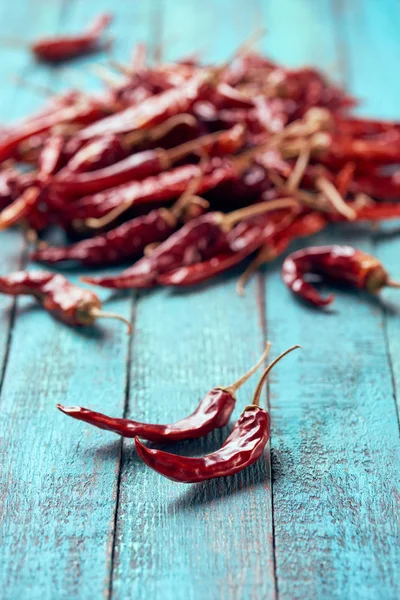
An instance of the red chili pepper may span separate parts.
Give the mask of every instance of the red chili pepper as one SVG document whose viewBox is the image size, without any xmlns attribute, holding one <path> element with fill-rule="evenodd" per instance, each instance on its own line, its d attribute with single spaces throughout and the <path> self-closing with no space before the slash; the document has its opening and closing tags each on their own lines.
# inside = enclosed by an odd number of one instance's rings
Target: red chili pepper
<svg viewBox="0 0 400 600">
<path fill-rule="evenodd" d="M 124 145 L 119 136 L 112 134 L 108 134 L 94 139 L 86 143 L 71 157 L 64 170 L 60 173 L 60 177 L 65 174 L 65 177 L 72 176 L 77 173 L 86 173 L 106 167 L 120 160 L 126 156 L 127 150 Z M 68 145 L 66 149 L 68 151 Z"/>
<path fill-rule="evenodd" d="M 280 216 L 279 220 L 267 219 L 262 215 L 239 224 L 227 236 L 229 249 L 215 255 L 208 260 L 187 266 L 183 266 L 169 271 L 158 276 L 158 284 L 168 286 L 189 286 L 198 284 L 208 280 L 240 263 L 264 244 L 275 235 L 295 216 L 290 212 L 284 216 Z"/>
<path fill-rule="evenodd" d="M 385 121 L 373 119 L 359 118 L 352 116 L 350 117 L 340 117 L 335 120 L 335 128 L 342 134 L 350 136 L 369 136 L 384 133 L 390 131 L 400 131 L 400 123 L 395 121 Z"/>
<path fill-rule="evenodd" d="M 236 404 L 236 392 L 254 373 L 266 358 L 270 348 L 269 342 L 264 352 L 255 366 L 234 383 L 226 387 L 219 386 L 214 388 L 206 394 L 196 409 L 190 416 L 172 424 L 164 425 L 143 423 L 127 419 L 109 417 L 103 414 L 80 407 L 65 407 L 61 405 L 56 405 L 62 412 L 74 418 L 106 430 L 112 431 L 122 436 L 129 438 L 139 436 L 149 441 L 162 443 L 175 442 L 203 437 L 215 429 L 226 426 Z"/>
<path fill-rule="evenodd" d="M 0 162 L 12 157 L 21 143 L 39 134 L 49 131 L 55 126 L 65 123 L 76 123 L 80 124 L 91 123 L 97 120 L 106 114 L 105 107 L 99 102 L 93 99 L 89 99 L 77 105 L 64 107 L 37 118 L 31 122 L 22 125 L 18 128 L 9 132 L 0 139 Z"/>
<path fill-rule="evenodd" d="M 90 25 L 84 33 L 76 35 L 52 37 L 41 39 L 31 45 L 31 49 L 35 56 L 42 61 L 53 63 L 61 62 L 79 56 L 101 49 L 101 36 L 104 30 L 112 22 L 112 16 L 109 14 L 102 14 L 96 18 L 94 22 Z"/>
<path fill-rule="evenodd" d="M 400 180 L 399 173 L 394 174 L 389 176 L 369 174 L 367 175 L 356 175 L 351 183 L 350 188 L 353 193 L 363 193 L 380 200 L 391 201 L 400 199 Z"/>
<path fill-rule="evenodd" d="M 282 278 L 284 282 L 298 297 L 315 306 L 325 306 L 331 303 L 334 299 L 333 295 L 324 298 L 319 294 L 314 286 L 305 279 L 307 275 L 314 274 L 335 282 L 349 284 L 357 288 L 365 290 L 371 293 L 376 293 L 385 286 L 400 287 L 400 283 L 392 282 L 379 260 L 363 251 L 357 250 L 349 246 L 333 246 L 307 248 L 293 253 L 286 258 L 282 267 Z"/>
<path fill-rule="evenodd" d="M 64 261 L 77 261 L 84 265 L 91 266 L 102 266 L 115 263 L 130 258 L 142 255 L 146 246 L 152 243 L 164 241 L 167 237 L 173 233 L 176 227 L 176 219 L 169 209 L 161 208 L 152 211 L 146 215 L 137 217 L 108 232 L 89 239 L 82 240 L 71 246 L 58 248 L 52 247 L 42 249 L 33 253 L 31 259 L 52 264 Z"/>
<path fill-rule="evenodd" d="M 80 139 L 90 139 L 94 136 L 109 133 L 123 133 L 141 129 L 148 129 L 165 121 L 169 118 L 176 115 L 189 112 L 196 101 L 200 99 L 209 87 L 210 75 L 202 73 L 179 86 L 149 98 L 138 105 L 126 109 L 85 128 L 76 135 Z"/>
<path fill-rule="evenodd" d="M 318 160 L 329 166 L 337 167 L 349 161 L 370 163 L 374 165 L 379 164 L 395 164 L 400 162 L 400 132 L 393 140 L 393 132 L 389 131 L 376 136 L 372 139 L 351 138 L 346 136 L 331 135 L 327 151 L 321 151 L 318 155 Z"/>
<path fill-rule="evenodd" d="M 137 153 L 99 170 L 82 173 L 72 173 L 65 169 L 55 180 L 56 190 L 61 194 L 76 194 L 80 195 L 93 194 L 132 181 L 139 181 L 168 169 L 174 163 L 195 151 L 206 152 L 209 156 L 229 154 L 235 151 L 244 144 L 244 128 L 239 125 L 231 130 L 216 133 L 200 137 L 170 150 L 165 150 L 158 148 Z"/>
<path fill-rule="evenodd" d="M 256 388 L 251 405 L 247 406 L 223 445 L 220 449 L 203 457 L 196 458 L 180 456 L 155 449 L 148 448 L 140 442 L 139 438 L 135 437 L 135 443 L 138 454 L 147 465 L 160 474 L 176 482 L 189 483 L 195 483 L 219 477 L 234 475 L 257 461 L 261 456 L 270 436 L 270 421 L 269 414 L 259 406 L 262 388 L 272 367 L 284 356 L 300 346 L 294 346 L 275 359 L 264 372 Z"/>
<path fill-rule="evenodd" d="M 71 283 L 62 275 L 43 271 L 30 272 L 22 271 L 0 278 L 0 293 L 16 296 L 21 295 L 32 295 L 40 302 L 44 309 L 52 313 L 60 320 L 72 326 L 88 326 L 93 324 L 97 318 L 117 318 L 127 324 L 129 333 L 131 333 L 131 324 L 122 316 L 101 311 L 101 302 L 97 295 L 89 290 L 83 289 Z"/>
<path fill-rule="evenodd" d="M 196 165 L 184 165 L 145 179 L 141 181 L 135 181 L 115 187 L 93 195 L 84 197 L 66 206 L 62 216 L 66 222 L 83 223 L 88 227 L 98 229 L 110 224 L 119 216 L 125 212 L 133 205 L 151 204 L 171 200 L 179 196 L 184 192 L 191 180 L 204 173 L 198 191 L 199 195 L 210 189 L 215 187 L 220 183 L 234 177 L 236 173 L 230 161 L 223 161 L 219 159 L 214 159 L 203 167 Z"/>
<path fill-rule="evenodd" d="M 146 256 L 117 276 L 103 277 L 83 277 L 84 281 L 93 284 L 116 289 L 147 288 L 154 286 L 162 274 L 183 266 L 201 262 L 228 250 L 228 243 L 227 233 L 235 223 L 252 215 L 295 206 L 295 201 L 290 198 L 270 201 L 242 209 L 229 214 L 211 212 L 192 220 L 162 243 L 152 252 L 150 256 Z"/>
</svg>

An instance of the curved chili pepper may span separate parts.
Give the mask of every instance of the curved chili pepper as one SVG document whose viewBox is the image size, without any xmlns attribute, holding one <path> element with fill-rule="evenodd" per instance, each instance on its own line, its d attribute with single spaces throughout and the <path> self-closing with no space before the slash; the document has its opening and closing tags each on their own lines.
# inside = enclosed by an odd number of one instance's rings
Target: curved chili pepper
<svg viewBox="0 0 400 600">
<path fill-rule="evenodd" d="M 175 162 L 194 152 L 206 152 L 208 156 L 233 153 L 244 144 L 244 128 L 240 125 L 229 131 L 224 131 L 200 137 L 169 150 L 158 148 L 137 153 L 127 157 L 102 169 L 83 173 L 71 173 L 68 169 L 69 165 L 55 180 L 56 190 L 61 194 L 76 194 L 81 195 L 92 194 L 132 181 L 139 181 L 168 169 Z"/>
<path fill-rule="evenodd" d="M 249 379 L 265 360 L 270 348 L 269 342 L 265 350 L 256 364 L 250 370 L 234 383 L 226 387 L 219 386 L 214 388 L 206 394 L 194 412 L 188 417 L 169 425 L 147 424 L 128 419 L 114 418 L 80 407 L 65 407 L 58 404 L 57 408 L 67 415 L 100 428 L 114 432 L 125 437 L 134 437 L 139 436 L 149 441 L 164 443 L 181 441 L 189 439 L 196 439 L 204 436 L 217 428 L 224 427 L 228 422 L 236 403 L 236 391 Z"/>
<path fill-rule="evenodd" d="M 160 474 L 176 482 L 189 483 L 195 483 L 219 477 L 234 475 L 257 461 L 261 456 L 270 436 L 270 418 L 268 412 L 259 407 L 262 388 L 273 366 L 284 356 L 300 346 L 294 346 L 283 353 L 269 365 L 263 374 L 256 388 L 251 405 L 246 407 L 221 449 L 200 458 L 185 457 L 146 447 L 140 442 L 139 437 L 135 437 L 135 443 L 138 454 L 147 465 Z"/>
<path fill-rule="evenodd" d="M 108 165 L 100 169 L 87 172 L 73 172 L 66 169 L 56 178 L 54 184 L 56 189 L 59 194 L 80 195 L 94 194 L 113 187 L 132 181 L 138 181 L 159 173 L 169 167 L 167 152 L 161 149 L 145 151 L 131 155 L 119 161 Z"/>
<path fill-rule="evenodd" d="M 282 217 L 277 221 L 260 216 L 241 223 L 230 232 L 227 237 L 229 248 L 224 251 L 213 256 L 208 260 L 170 270 L 159 275 L 157 281 L 160 285 L 171 286 L 189 286 L 198 284 L 208 280 L 240 263 L 254 252 L 269 239 L 276 235 L 284 227 L 288 220 L 296 217 L 290 213 Z"/>
<path fill-rule="evenodd" d="M 40 39 L 31 45 L 31 49 L 35 56 L 42 61 L 46 62 L 55 63 L 63 61 L 101 49 L 100 40 L 102 34 L 104 30 L 112 22 L 112 16 L 106 13 L 97 17 L 84 33 L 77 35 L 52 37 Z"/>
<path fill-rule="evenodd" d="M 313 285 L 304 279 L 309 274 L 314 274 L 335 282 L 349 284 L 357 288 L 366 290 L 371 293 L 376 293 L 385 286 L 400 287 L 400 283 L 393 282 L 378 259 L 360 250 L 355 249 L 349 246 L 335 246 L 315 247 L 308 248 L 293 253 L 286 258 L 282 267 L 282 279 L 289 289 L 308 303 L 318 307 L 328 305 L 334 300 L 334 296 L 322 297 Z"/>
<path fill-rule="evenodd" d="M 91 125 L 83 129 L 76 135 L 80 139 L 90 139 L 96 135 L 103 135 L 107 133 L 124 133 L 141 129 L 148 129 L 178 114 L 190 112 L 192 107 L 204 94 L 209 87 L 210 75 L 202 73 L 176 87 L 149 98 L 137 105 L 128 108 L 116 114 L 101 120 L 99 123 Z"/>
<path fill-rule="evenodd" d="M 208 213 L 190 221 L 153 251 L 150 256 L 146 256 L 117 276 L 105 277 L 83 277 L 84 281 L 93 284 L 116 289 L 143 288 L 151 287 L 157 283 L 159 276 L 178 267 L 201 262 L 206 259 L 228 249 L 227 233 L 237 222 L 254 214 L 263 213 L 282 208 L 290 208 L 296 204 L 292 198 L 264 202 L 229 214 L 219 213 Z"/>
<path fill-rule="evenodd" d="M 123 321 L 128 327 L 128 333 L 131 333 L 131 324 L 122 316 L 101 311 L 101 302 L 97 295 L 89 290 L 83 289 L 69 282 L 63 275 L 42 271 L 31 272 L 21 271 L 0 278 L 0 293 L 16 296 L 23 295 L 32 295 L 40 302 L 44 309 L 52 313 L 60 320 L 71 326 L 88 326 L 93 324 L 97 318 L 114 318 Z"/>
</svg>

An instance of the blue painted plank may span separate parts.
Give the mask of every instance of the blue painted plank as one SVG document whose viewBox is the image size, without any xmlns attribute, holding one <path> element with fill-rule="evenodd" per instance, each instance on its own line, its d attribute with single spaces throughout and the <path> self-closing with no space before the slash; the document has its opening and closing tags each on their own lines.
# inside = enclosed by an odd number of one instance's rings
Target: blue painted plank
<svg viewBox="0 0 400 600">
<path fill-rule="evenodd" d="M 115 440 L 105 444 L 103 434 L 99 431 L 68 419 L 56 410 L 55 404 L 80 405 L 90 404 L 105 412 L 123 412 L 124 406 L 129 343 L 124 326 L 116 321 L 103 321 L 93 330 L 73 330 L 55 321 L 31 301 L 20 299 L 1 398 L 2 414 L 0 452 L 2 465 L 0 483 L 2 502 L 1 586 L 11 600 L 24 597 L 36 599 L 108 597 L 109 592 L 115 512 L 119 466 L 120 442 Z M 131 44 L 148 35 L 150 21 L 146 9 L 127 4 L 118 8 L 113 32 L 123 35 L 132 23 L 132 30 L 129 34 Z M 95 13 L 110 7 L 108 2 L 88 3 L 83 1 L 65 4 L 61 30 L 66 31 L 81 30 Z M 130 317 L 133 306 L 129 296 L 106 302 L 106 308 Z M 52 73 L 52 85 L 56 88 L 64 85 L 67 74 L 39 66 L 36 71 L 38 79 Z M 39 19 L 31 35 L 41 33 L 40 24 L 48 34 L 58 31 L 58 17 L 55 13 L 53 22 L 44 25 Z M 105 291 L 99 295 L 107 301 L 109 294 Z M 76 271 L 72 279 L 76 281 L 81 272 Z M 30 107 L 25 105 L 24 112 L 30 112 Z"/>
<path fill-rule="evenodd" d="M 193 486 L 179 485 L 161 477 L 138 462 L 132 440 L 123 444 L 123 453 L 113 577 L 113 598 L 120 599 L 128 597 L 178 599 L 275 598 L 269 464 L 268 452 L 258 464 L 236 476 Z M 250 286 L 248 295 L 243 301 L 235 292 L 235 276 L 187 293 L 174 293 L 167 290 L 141 295 L 138 300 L 128 413 L 133 418 L 153 422 L 171 422 L 192 412 L 203 395 L 215 385 L 226 385 L 247 369 L 262 348 L 263 338 L 256 281 Z M 205 42 L 204 58 L 219 61 L 226 59 L 246 37 L 254 31 L 259 13 L 258 2 L 247 2 L 246 11 L 240 11 L 240 4 L 219 0 L 199 3 L 192 0 L 179 4 L 179 12 L 174 1 L 165 1 L 162 28 L 166 60 L 201 49 Z M 227 435 L 228 427 L 200 441 L 172 447 L 171 452 L 201 455 L 219 447 Z M 239 393 L 235 419 L 249 400 L 256 383 L 256 378 Z"/>
<path fill-rule="evenodd" d="M 397 577 L 399 558 L 396 482 L 399 476 L 399 440 L 390 368 L 385 345 L 384 320 L 380 306 L 359 294 L 338 293 L 332 315 L 322 314 L 296 303 L 284 289 L 279 274 L 279 264 L 266 270 L 266 316 L 269 335 L 281 348 L 297 342 L 303 345 L 303 352 L 294 356 L 295 366 L 285 363 L 272 377 L 270 387 L 272 435 L 273 500 L 277 579 L 279 594 L 281 599 L 320 598 L 397 598 L 399 591 Z M 278 58 L 287 54 L 285 40 L 299 40 L 292 45 L 297 48 L 296 63 L 321 63 L 322 56 L 330 64 L 343 65 L 343 56 L 335 53 L 335 39 L 340 38 L 340 31 L 333 31 L 330 2 L 301 2 L 303 18 L 285 20 L 288 3 L 273 3 L 275 42 L 269 40 L 269 47 Z M 343 228 L 319 235 L 314 243 L 348 243 L 369 251 L 374 250 L 370 235 Z M 362 44 L 358 48 L 358 62 L 369 66 L 370 58 Z M 269 15 L 270 3 L 266 9 L 266 20 Z M 349 2 L 349 11 L 357 3 Z M 327 47 L 334 53 L 330 59 Z M 369 91 L 366 80 L 365 93 Z"/>
<path fill-rule="evenodd" d="M 400 57 L 400 46 L 397 33 L 400 22 L 400 12 L 397 2 L 388 2 L 384 12 L 378 4 L 373 2 L 344 4 L 339 15 L 342 26 L 342 33 L 348 68 L 348 76 L 353 90 L 364 100 L 359 109 L 360 113 L 366 115 L 377 115 L 389 119 L 393 118 L 400 119 L 400 84 L 397 77 L 392 76 L 397 73 Z M 399 388 L 400 382 L 400 300 L 398 291 L 388 289 L 381 294 L 386 306 L 385 323 L 390 364 L 392 369 L 397 401 L 400 410 Z M 394 279 L 400 280 L 400 237 L 391 233 L 399 230 L 400 222 L 382 226 L 374 232 L 373 241 L 374 252 L 382 261 Z"/>
<path fill-rule="evenodd" d="M 0 42 L 2 81 L 0 100 L 0 105 L 2 117 L 2 124 L 8 125 L 15 120 L 38 108 L 43 101 L 43 97 L 31 89 L 21 85 L 15 76 L 22 76 L 28 78 L 35 72 L 35 65 L 29 53 L 25 47 L 11 46 Z M 57 23 L 60 10 L 60 2 L 55 2 L 50 6 L 42 0 L 37 2 L 17 2 L 11 7 L 6 3 L 0 3 L 0 36 L 34 38 L 41 30 Z M 19 269 L 23 261 L 23 252 L 25 247 L 23 235 L 18 229 L 1 233 L 0 273 L 4 274 Z M 12 318 L 15 303 L 13 299 L 5 296 L 0 296 L 0 373 L 4 372 Z M 49 73 L 42 73 L 36 79 L 37 83 L 44 85 L 49 82 Z M 44 3 L 48 9 L 44 10 Z"/>
</svg>

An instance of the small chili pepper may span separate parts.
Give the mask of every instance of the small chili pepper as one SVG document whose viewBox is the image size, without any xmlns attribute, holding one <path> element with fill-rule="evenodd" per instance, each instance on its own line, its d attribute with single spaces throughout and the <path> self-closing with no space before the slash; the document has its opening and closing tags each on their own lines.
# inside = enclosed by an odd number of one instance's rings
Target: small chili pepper
<svg viewBox="0 0 400 600">
<path fill-rule="evenodd" d="M 287 354 L 300 347 L 296 345 L 284 352 L 271 363 L 264 372 L 256 388 L 251 404 L 246 407 L 221 449 L 202 457 L 196 458 L 180 456 L 155 449 L 150 449 L 140 442 L 139 437 L 135 437 L 135 443 L 138 454 L 147 465 L 160 474 L 176 482 L 189 483 L 195 483 L 219 477 L 231 476 L 256 462 L 261 456 L 270 436 L 270 418 L 268 412 L 259 406 L 263 386 L 271 370 L 276 363 Z"/>
<path fill-rule="evenodd" d="M 37 41 L 31 45 L 31 49 L 35 56 L 42 61 L 52 63 L 57 63 L 101 49 L 100 39 L 105 28 L 109 25 L 113 17 L 109 14 L 102 14 L 96 18 L 84 33 L 77 35 L 63 36 L 44 38 Z"/>
<path fill-rule="evenodd" d="M 270 211 L 296 206 L 295 201 L 291 198 L 268 201 L 227 214 L 214 212 L 206 214 L 190 221 L 156 248 L 149 256 L 145 256 L 131 267 L 116 276 L 106 277 L 84 277 L 83 280 L 89 283 L 115 289 L 146 288 L 154 286 L 157 282 L 158 277 L 162 274 L 182 266 L 193 264 L 219 254 L 220 252 L 228 249 L 228 242 L 226 234 L 237 222 L 256 214 L 262 214 Z"/>
<path fill-rule="evenodd" d="M 151 97 L 136 105 L 104 119 L 81 130 L 76 136 L 80 139 L 90 139 L 94 136 L 109 133 L 124 133 L 137 130 L 148 129 L 163 122 L 176 115 L 189 112 L 194 104 L 202 97 L 209 86 L 210 74 L 201 73 L 181 85 Z"/>
<path fill-rule="evenodd" d="M 39 187 L 29 187 L 14 201 L 0 212 L 0 230 L 6 229 L 28 217 L 34 210 L 38 204 L 41 191 Z"/>
<path fill-rule="evenodd" d="M 142 423 L 128 419 L 114 418 L 80 407 L 65 407 L 58 404 L 57 408 L 67 415 L 100 428 L 111 431 L 128 438 L 139 436 L 149 441 L 162 443 L 175 442 L 203 437 L 215 429 L 226 426 L 236 404 L 236 391 L 249 379 L 265 360 L 269 352 L 270 344 L 268 343 L 265 350 L 256 364 L 250 370 L 234 383 L 226 387 L 219 386 L 214 388 L 205 395 L 196 409 L 190 416 L 172 424 L 164 425 Z"/>
<path fill-rule="evenodd" d="M 132 329 L 130 322 L 123 317 L 114 313 L 102 312 L 100 299 L 92 291 L 81 288 L 71 283 L 63 275 L 42 271 L 35 271 L 31 272 L 21 271 L 0 278 L 0 293 L 16 296 L 23 295 L 32 295 L 40 302 L 44 309 L 55 315 L 58 319 L 72 326 L 88 326 L 93 324 L 97 318 L 112 318 L 120 320 L 127 325 L 129 335 Z"/>
<path fill-rule="evenodd" d="M 286 258 L 282 267 L 282 278 L 287 287 L 299 297 L 310 304 L 320 307 L 332 303 L 334 296 L 322 297 L 311 283 L 304 278 L 310 274 L 318 275 L 330 281 L 349 284 L 357 288 L 365 290 L 371 293 L 376 293 L 386 286 L 395 287 L 400 287 L 400 283 L 394 282 L 390 279 L 388 274 L 378 259 L 360 250 L 355 249 L 349 246 L 336 246 L 314 247 L 308 248 L 293 253 Z"/>
</svg>

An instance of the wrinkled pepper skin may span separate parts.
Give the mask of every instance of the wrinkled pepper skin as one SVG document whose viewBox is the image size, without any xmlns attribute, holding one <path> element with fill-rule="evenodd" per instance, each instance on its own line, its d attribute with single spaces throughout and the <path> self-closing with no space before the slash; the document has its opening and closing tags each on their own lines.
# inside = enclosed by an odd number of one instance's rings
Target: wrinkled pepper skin
<svg viewBox="0 0 400 600">
<path fill-rule="evenodd" d="M 250 405 L 245 410 L 235 425 L 231 433 L 219 450 L 203 457 L 196 458 L 180 456 L 165 452 L 161 450 L 151 449 L 142 444 L 137 436 L 135 440 L 136 448 L 139 455 L 148 466 L 160 474 L 176 482 L 189 483 L 196 483 L 215 478 L 233 475 L 256 462 L 262 454 L 270 436 L 270 419 L 268 413 L 259 407 Z"/>
</svg>

